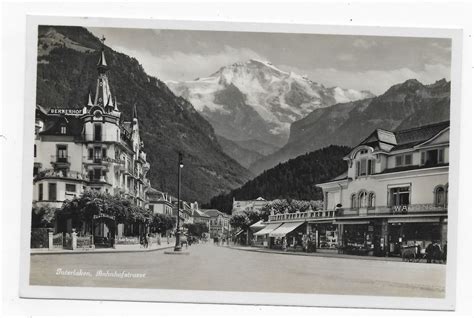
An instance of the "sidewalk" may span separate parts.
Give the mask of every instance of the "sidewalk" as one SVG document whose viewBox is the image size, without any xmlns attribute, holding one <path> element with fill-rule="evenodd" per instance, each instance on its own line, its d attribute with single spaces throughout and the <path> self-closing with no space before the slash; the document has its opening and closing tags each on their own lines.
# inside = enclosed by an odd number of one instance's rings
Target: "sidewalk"
<svg viewBox="0 0 474 318">
<path fill-rule="evenodd" d="M 145 248 L 138 244 L 128 245 L 119 245 L 115 248 L 103 248 L 87 249 L 79 248 L 75 250 L 63 249 L 56 249 L 50 250 L 46 248 L 41 248 L 31 249 L 30 252 L 31 255 L 47 254 L 79 254 L 102 253 L 123 253 L 144 252 L 148 252 L 162 250 L 166 249 L 173 248 L 175 244 L 171 239 L 169 245 L 166 241 L 161 243 L 161 245 L 153 244 L 146 248 Z"/>
<path fill-rule="evenodd" d="M 266 248 L 255 247 L 245 246 L 237 246 L 224 246 L 231 249 L 253 252 L 278 254 L 303 256 L 312 257 L 340 258 L 351 259 L 355 259 L 375 261 L 383 261 L 402 262 L 402 257 L 388 257 L 366 256 L 353 255 L 345 254 L 327 253 L 323 253 L 319 252 L 313 253 L 298 252 L 288 251 L 275 250 Z"/>
</svg>

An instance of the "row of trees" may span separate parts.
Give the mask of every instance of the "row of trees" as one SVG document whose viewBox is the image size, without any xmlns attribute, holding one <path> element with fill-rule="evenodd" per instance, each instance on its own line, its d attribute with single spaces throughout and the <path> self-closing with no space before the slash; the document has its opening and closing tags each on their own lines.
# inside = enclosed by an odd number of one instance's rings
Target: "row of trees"
<svg viewBox="0 0 474 318">
<path fill-rule="evenodd" d="M 119 195 L 113 195 L 96 191 L 87 191 L 71 200 L 67 200 L 59 210 L 48 206 L 44 206 L 40 207 L 34 206 L 32 212 L 32 228 L 42 228 L 53 227 L 56 220 L 62 215 L 66 215 L 73 220 L 74 227 L 80 229 L 83 223 L 91 225 L 94 215 L 106 215 L 114 218 L 117 224 L 124 223 L 132 223 L 147 224 L 152 232 L 163 233 L 174 228 L 177 220 L 171 215 L 155 214 L 143 207 L 139 207 L 129 200 Z"/>
<path fill-rule="evenodd" d="M 297 157 L 263 172 L 263 173 L 239 188 L 231 191 L 227 193 L 223 193 L 212 198 L 206 207 L 210 208 L 214 208 L 229 214 L 231 213 L 233 197 L 237 200 L 247 200 L 254 199 L 260 196 L 270 200 L 274 199 L 289 198 L 300 200 L 323 200 L 323 195 L 321 188 L 314 186 L 318 183 L 324 182 L 337 176 L 347 170 L 347 164 L 342 158 L 351 150 L 348 147 L 332 145 Z"/>
</svg>

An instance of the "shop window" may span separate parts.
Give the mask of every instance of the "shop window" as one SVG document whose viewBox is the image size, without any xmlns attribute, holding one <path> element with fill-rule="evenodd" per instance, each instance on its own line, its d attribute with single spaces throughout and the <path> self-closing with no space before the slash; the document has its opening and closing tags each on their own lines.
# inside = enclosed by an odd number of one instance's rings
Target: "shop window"
<svg viewBox="0 0 474 318">
<path fill-rule="evenodd" d="M 56 201 L 57 199 L 57 187 L 56 183 L 48 183 L 48 200 L 51 201 Z"/>
<path fill-rule="evenodd" d="M 41 201 L 43 200 L 43 184 L 39 184 L 38 187 L 38 200 Z"/>
<path fill-rule="evenodd" d="M 390 202 L 391 206 L 405 206 L 410 204 L 410 187 L 397 187 L 399 188 L 394 188 L 390 189 Z"/>
<path fill-rule="evenodd" d="M 435 188 L 435 205 L 440 207 L 445 206 L 446 198 L 446 192 L 443 186 L 439 186 Z"/>
<path fill-rule="evenodd" d="M 66 192 L 74 192 L 75 194 L 76 190 L 76 185 L 74 184 L 66 184 Z"/>
<path fill-rule="evenodd" d="M 356 194 L 352 194 L 351 197 L 351 208 L 353 209 L 357 208 L 357 198 Z"/>
<path fill-rule="evenodd" d="M 371 192 L 369 195 L 368 200 L 368 207 L 371 208 L 375 208 L 375 193 Z"/>
</svg>

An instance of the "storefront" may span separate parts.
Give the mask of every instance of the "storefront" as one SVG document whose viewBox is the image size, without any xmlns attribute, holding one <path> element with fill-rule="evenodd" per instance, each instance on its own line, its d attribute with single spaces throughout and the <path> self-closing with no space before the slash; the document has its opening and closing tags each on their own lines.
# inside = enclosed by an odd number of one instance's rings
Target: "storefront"
<svg viewBox="0 0 474 318">
<path fill-rule="evenodd" d="M 445 242 L 445 238 L 443 234 L 443 223 L 441 222 L 439 217 L 427 217 L 405 218 L 388 218 L 388 253 L 395 256 L 401 255 L 401 247 L 406 246 L 419 246 L 422 252 L 431 242 L 437 242 L 444 246 Z"/>
<path fill-rule="evenodd" d="M 329 251 L 333 250 L 337 250 L 338 246 L 339 238 L 338 229 L 338 225 L 333 223 L 333 221 L 326 221 L 328 222 L 313 223 L 309 224 L 308 250 L 311 252 L 315 252 L 317 248 L 319 252 L 324 252 L 325 250 Z"/>
<path fill-rule="evenodd" d="M 283 224 L 281 223 L 272 223 L 267 225 L 262 229 L 255 233 L 254 234 L 254 238 L 252 244 L 254 246 L 258 246 L 269 247 L 269 233 L 275 230 Z"/>
<path fill-rule="evenodd" d="M 354 220 L 338 221 L 335 223 L 339 225 L 340 241 L 340 251 L 347 254 L 366 255 L 382 256 L 385 254 L 384 247 L 384 242 L 385 240 L 382 234 L 383 221 L 375 219 L 376 220 Z"/>
<path fill-rule="evenodd" d="M 284 223 L 276 229 L 269 233 L 270 243 L 270 248 L 288 250 L 286 249 L 301 250 L 305 249 L 303 245 L 306 233 L 306 229 L 305 222 L 293 222 L 291 223 Z"/>
</svg>

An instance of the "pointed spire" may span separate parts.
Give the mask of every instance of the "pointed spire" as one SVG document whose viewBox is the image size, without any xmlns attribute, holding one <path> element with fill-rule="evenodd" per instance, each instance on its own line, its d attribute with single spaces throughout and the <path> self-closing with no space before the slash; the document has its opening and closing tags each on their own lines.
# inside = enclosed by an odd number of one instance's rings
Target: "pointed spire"
<svg viewBox="0 0 474 318">
<path fill-rule="evenodd" d="M 118 108 L 117 97 L 115 97 L 114 102 L 114 110 L 118 112 L 120 110 Z"/>
<path fill-rule="evenodd" d="M 108 70 L 108 66 L 105 57 L 104 49 L 105 47 L 105 41 L 106 39 L 103 35 L 101 39 L 100 39 L 102 43 L 101 52 L 97 66 L 99 73 L 104 73 Z"/>
<path fill-rule="evenodd" d="M 88 101 L 87 106 L 93 106 L 92 100 L 91 97 L 91 92 L 89 91 L 88 97 Z"/>
<path fill-rule="evenodd" d="M 133 119 L 137 119 L 138 120 L 137 110 L 136 103 L 134 104 L 133 115 Z"/>
</svg>

